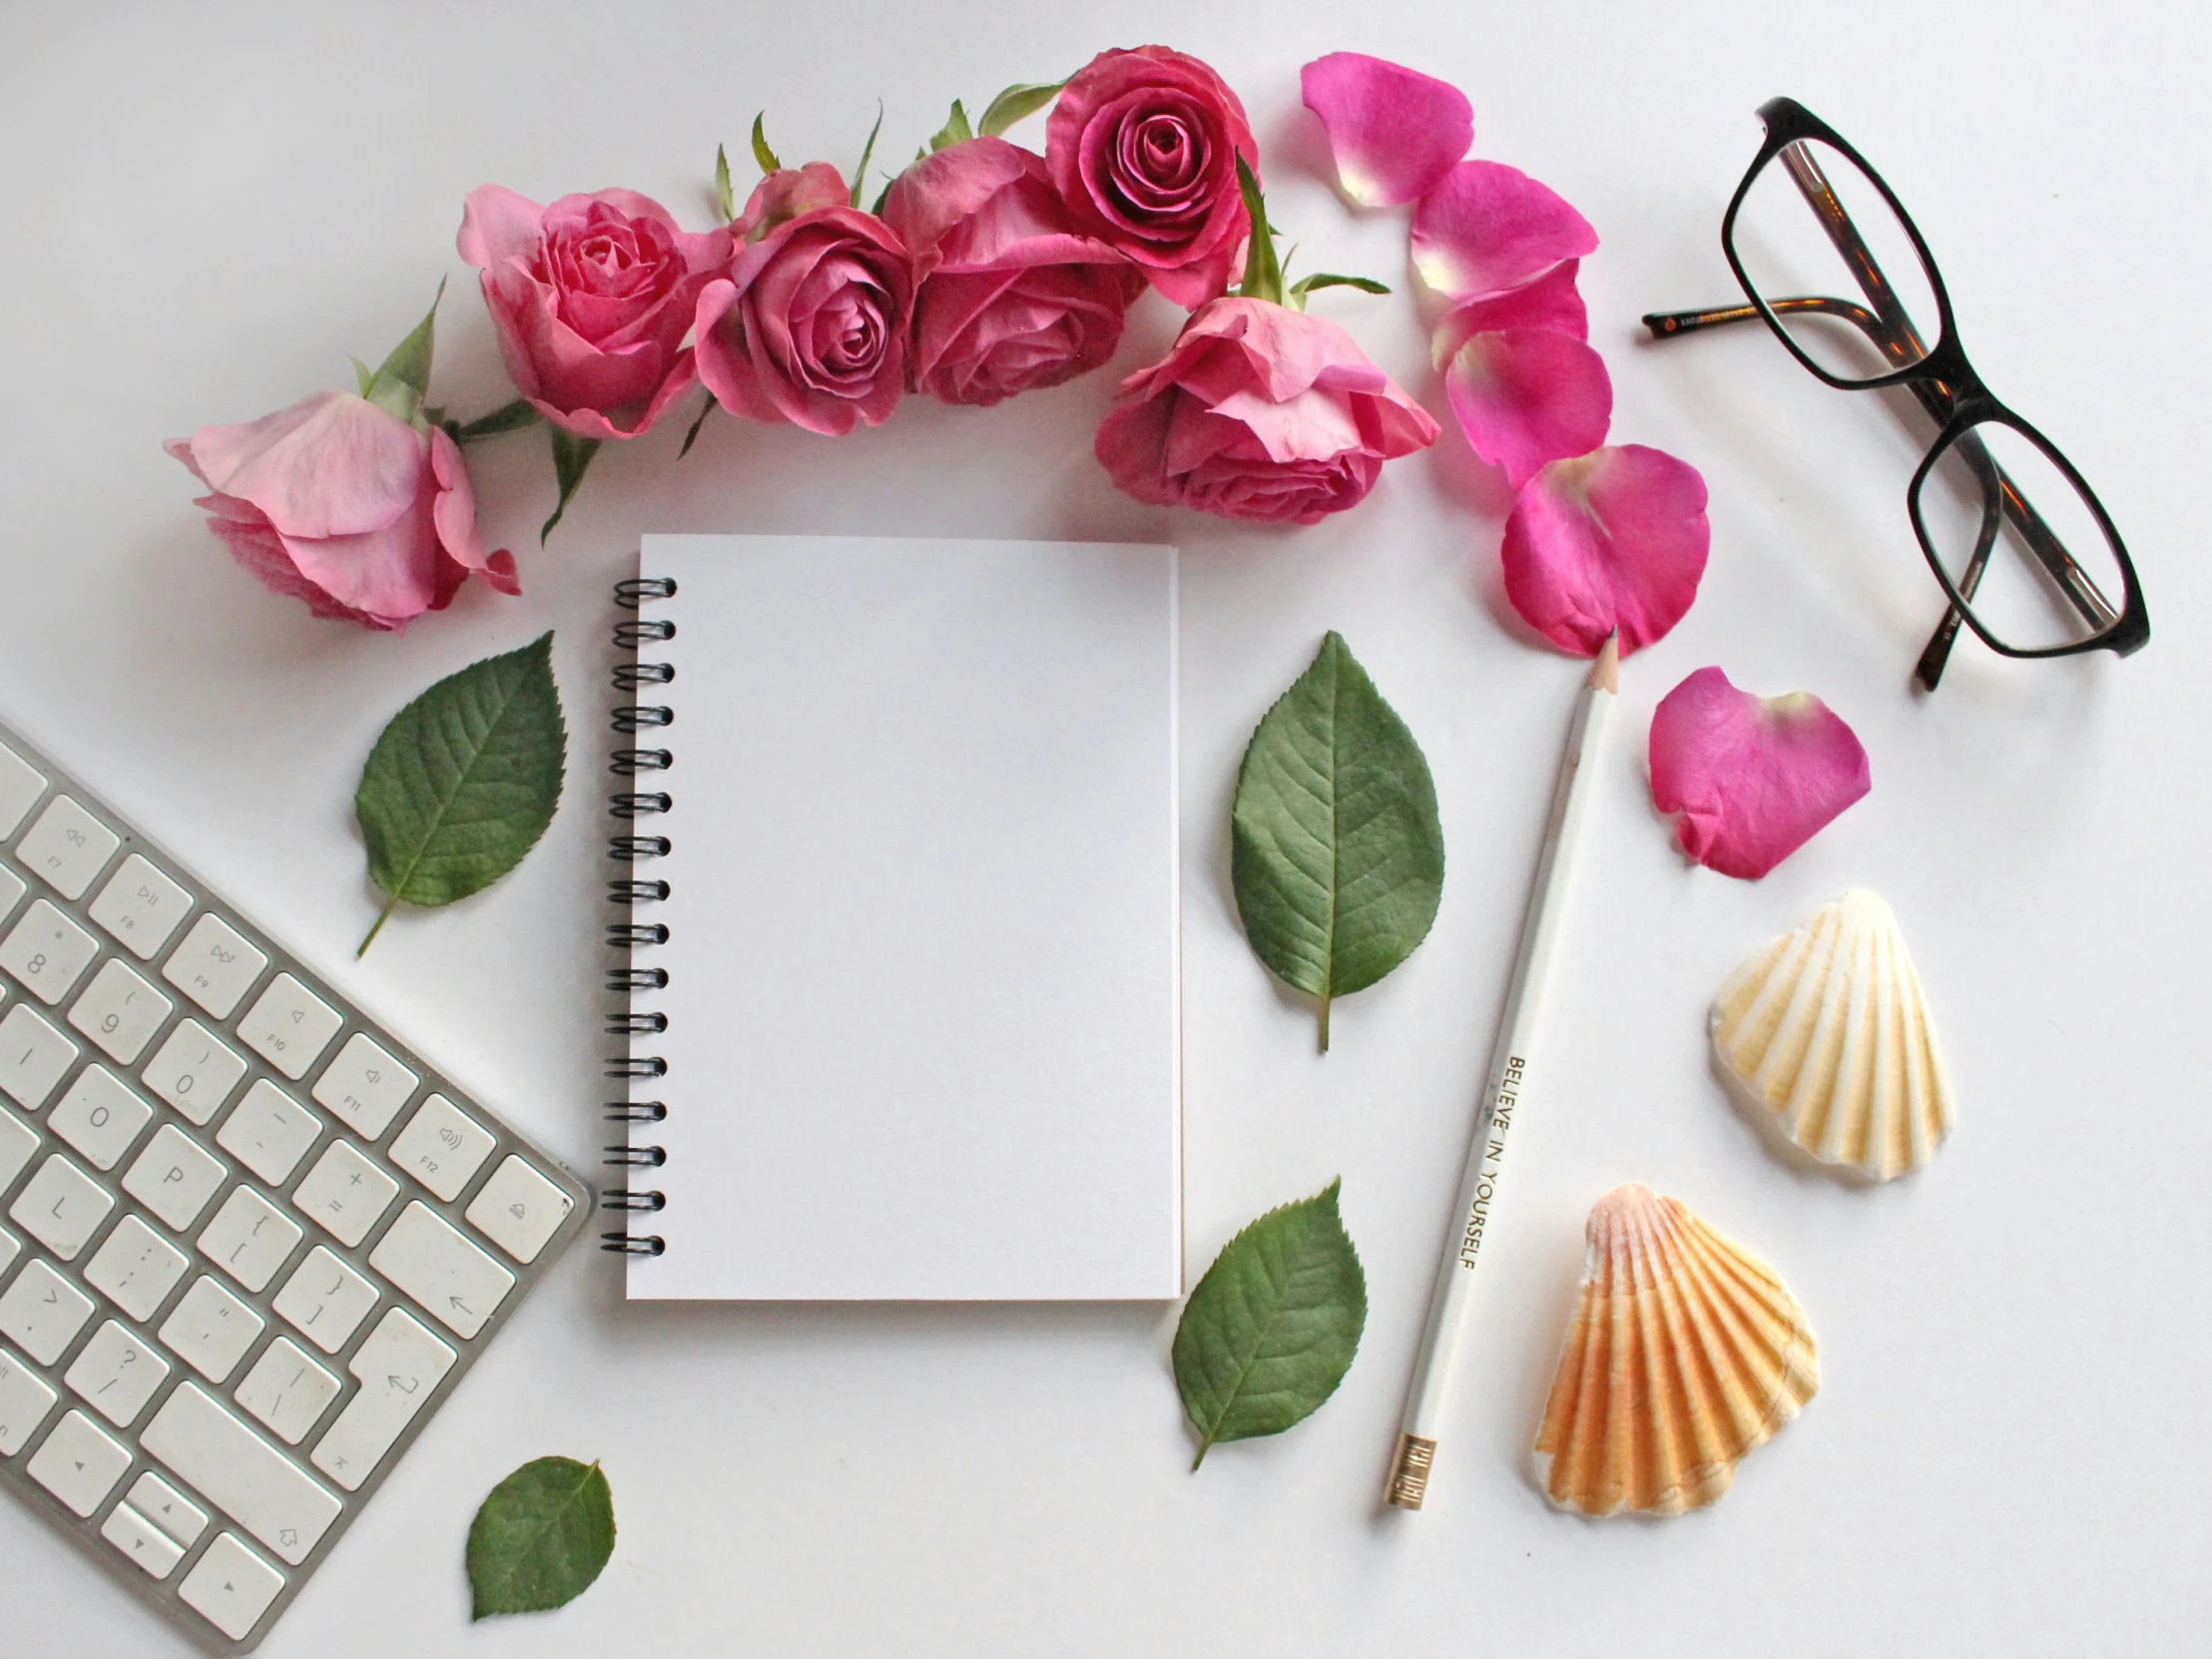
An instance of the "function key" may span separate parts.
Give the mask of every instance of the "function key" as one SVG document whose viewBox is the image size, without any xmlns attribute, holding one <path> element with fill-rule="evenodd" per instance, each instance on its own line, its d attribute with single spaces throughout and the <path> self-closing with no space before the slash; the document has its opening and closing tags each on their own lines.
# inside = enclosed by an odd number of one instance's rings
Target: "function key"
<svg viewBox="0 0 2212 1659">
<path fill-rule="evenodd" d="M 526 1265 L 532 1263 L 574 1207 L 571 1199 L 549 1180 L 517 1156 L 505 1160 L 468 1207 L 464 1218 L 517 1262 Z"/>
<path fill-rule="evenodd" d="M 37 802 L 45 794 L 47 779 L 4 744 L 0 744 L 0 841 L 11 837 Z"/>
<path fill-rule="evenodd" d="M 354 1034 L 314 1086 L 311 1096 L 366 1140 L 377 1141 L 420 1082 L 416 1074 L 395 1060 L 366 1035 Z"/>
<path fill-rule="evenodd" d="M 17 845 L 16 860 L 39 873 L 64 896 L 72 900 L 80 899 L 120 845 L 120 836 L 69 796 L 57 796 Z"/>
<path fill-rule="evenodd" d="M 92 918 L 142 960 L 149 960 L 166 944 L 193 905 L 188 891 L 137 852 L 126 858 L 90 909 Z"/>
<path fill-rule="evenodd" d="M 495 1147 L 497 1138 L 464 1114 L 441 1094 L 432 1094 L 406 1127 L 394 1139 L 386 1155 L 392 1163 L 447 1203 L 455 1199 Z"/>
<path fill-rule="evenodd" d="M 228 1019 L 269 962 L 267 956 L 219 918 L 207 913 L 197 922 L 164 967 L 163 977 L 184 991 L 207 1012 L 219 1019 Z"/>
<path fill-rule="evenodd" d="M 77 1045 L 56 1030 L 28 1006 L 19 1003 L 0 1019 L 0 1089 L 28 1111 L 38 1111 L 80 1053 Z"/>
<path fill-rule="evenodd" d="M 44 898 L 34 902 L 0 945 L 0 965 L 49 1006 L 59 1005 L 97 954 L 97 940 Z"/>
<path fill-rule="evenodd" d="M 288 973 L 279 973 L 237 1026 L 237 1034 L 288 1079 L 296 1081 L 303 1076 L 343 1023 L 343 1017 Z"/>
<path fill-rule="evenodd" d="M 216 1115 L 247 1072 L 249 1064 L 190 1017 L 179 1024 L 141 1075 L 148 1088 L 194 1125 L 204 1127 Z M 5 1047 L 0 1045 L 0 1075 L 4 1075 Z"/>
</svg>

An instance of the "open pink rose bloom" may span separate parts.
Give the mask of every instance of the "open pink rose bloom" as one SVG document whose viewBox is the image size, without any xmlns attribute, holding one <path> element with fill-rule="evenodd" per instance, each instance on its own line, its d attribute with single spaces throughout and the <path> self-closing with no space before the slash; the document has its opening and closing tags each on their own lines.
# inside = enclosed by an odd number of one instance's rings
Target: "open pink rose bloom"
<svg viewBox="0 0 2212 1659">
<path fill-rule="evenodd" d="M 1466 153 L 1472 141 L 1472 108 L 1465 96 L 1449 84 L 1389 62 L 1355 52 L 1336 52 L 1303 66 L 1301 79 L 1304 103 L 1324 123 L 1343 190 L 1357 205 L 1374 208 L 1403 204 L 1425 195 Z"/>
<path fill-rule="evenodd" d="M 196 502 L 210 513 L 210 527 L 243 566 L 275 592 L 304 600 L 316 615 L 394 631 L 425 610 L 443 610 L 471 571 L 508 595 L 520 592 L 514 557 L 504 550 L 486 555 L 476 529 L 473 491 L 458 447 L 441 427 L 422 430 L 359 397 L 325 390 L 252 423 L 208 427 L 164 446 L 212 490 Z"/>
<path fill-rule="evenodd" d="M 889 187 L 882 214 L 914 259 L 916 280 L 909 385 L 951 404 L 989 405 L 1020 392 L 1054 385 L 1103 364 L 1120 340 L 1125 310 L 1146 285 L 1138 268 L 1100 241 L 1077 234 L 1039 156 L 992 136 L 951 145 L 914 163 Z"/>
<path fill-rule="evenodd" d="M 1142 502 L 1183 505 L 1231 517 L 1310 524 L 1365 499 L 1385 460 L 1427 447 L 1439 432 L 1433 419 L 1369 360 L 1345 330 L 1333 322 L 1256 298 L 1225 297 L 1195 312 L 1164 361 L 1125 380 L 1120 403 L 1099 427 L 1094 450 L 1119 487 Z"/>
<path fill-rule="evenodd" d="M 695 383 L 693 355 L 681 342 L 691 327 L 699 291 L 732 251 L 729 232 L 685 233 L 658 203 L 621 189 L 567 196 L 544 208 L 500 186 L 483 186 L 467 195 L 457 246 L 462 258 L 481 269 L 481 285 L 508 374 L 519 391 L 545 418 L 581 437 L 599 440 L 637 436 L 655 424 Z"/>
<path fill-rule="evenodd" d="M 1649 751 L 1654 805 L 1663 813 L 1678 814 L 1677 838 L 1689 856 L 1723 874 L 1754 879 L 1767 873 L 1872 788 L 1868 756 L 1849 727 L 1816 697 L 1803 692 L 1765 700 L 1734 688 L 1717 666 L 1695 671 L 1662 701 L 1653 715 Z"/>
<path fill-rule="evenodd" d="M 1625 444 L 1546 464 L 1523 488 L 1505 525 L 1501 553 L 1505 590 L 1520 617 L 1562 650 L 1593 657 L 1616 628 L 1624 657 L 1662 638 L 1690 609 L 1706 566 L 1710 538 L 1706 487 L 1696 469 L 1654 448 Z"/>
</svg>

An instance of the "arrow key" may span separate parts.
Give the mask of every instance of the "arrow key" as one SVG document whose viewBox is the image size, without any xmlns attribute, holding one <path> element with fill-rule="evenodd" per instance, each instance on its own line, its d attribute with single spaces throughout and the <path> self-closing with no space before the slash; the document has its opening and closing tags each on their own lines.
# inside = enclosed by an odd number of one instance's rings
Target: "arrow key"
<svg viewBox="0 0 2212 1659">
<path fill-rule="evenodd" d="M 119 1503 L 102 1526 L 101 1535 L 156 1579 L 165 1581 L 183 1558 L 185 1550 L 126 1502 Z"/>
<path fill-rule="evenodd" d="M 179 1597 L 234 1641 L 243 1641 L 285 1587 L 282 1575 L 244 1544 L 234 1533 L 221 1533 L 180 1585 Z"/>
</svg>

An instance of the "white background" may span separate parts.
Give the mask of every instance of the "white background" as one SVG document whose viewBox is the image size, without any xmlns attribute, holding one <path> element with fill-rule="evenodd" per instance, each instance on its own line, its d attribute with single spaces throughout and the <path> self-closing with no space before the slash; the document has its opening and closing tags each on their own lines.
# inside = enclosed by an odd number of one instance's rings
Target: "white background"
<svg viewBox="0 0 2212 1659">
<path fill-rule="evenodd" d="M 1245 1220 L 1339 1176 L 1373 1298 L 1364 1350 L 1336 1399 L 1281 1439 L 1220 1447 L 1195 1477 L 1167 1362 L 1172 1307 L 625 1308 L 613 1261 L 579 1249 L 513 1322 L 265 1648 L 271 1654 L 1102 1655 L 1170 1653 L 2141 1654 L 2197 1647 L 2206 1618 L 2207 1109 L 2202 1050 L 2211 739 L 2201 685 L 2208 224 L 2200 86 L 2212 27 L 2190 6 L 1618 4 L 903 5 L 47 6 L 15 0 L 1 17 L 0 710 L 581 1169 L 597 1152 L 598 748 L 608 584 L 641 530 L 901 532 L 1177 541 L 1183 548 L 1188 1252 L 1192 1279 Z M 275 409 L 387 349 L 450 275 L 435 391 L 468 414 L 508 396 L 454 232 L 467 188 L 645 190 L 703 227 L 712 156 L 764 107 L 784 156 L 850 162 L 882 96 L 886 158 L 909 153 L 952 97 L 1065 74 L 1098 48 L 1156 38 L 1206 56 L 1245 94 L 1265 150 L 1273 211 L 1312 268 L 1375 273 L 1402 291 L 1317 301 L 1441 414 L 1405 273 L 1402 215 L 1351 216 L 1326 187 L 1296 68 L 1336 47 L 1393 56 L 1462 84 L 1477 107 L 1477 146 L 1566 194 L 1604 238 L 1582 280 L 1618 392 L 1614 434 L 1690 458 L 1712 484 L 1713 558 L 1697 608 L 1629 670 L 1558 1000 L 1559 1088 L 1525 1115 L 1486 1271 L 1484 1328 L 1424 1514 L 1379 1514 L 1377 1499 L 1577 667 L 1500 621 L 1494 563 L 1504 496 L 1455 435 L 1397 464 L 1363 509 L 1304 532 L 1236 528 L 1119 499 L 1088 454 L 1114 379 L 1163 347 L 1176 315 L 1148 297 L 1111 371 L 991 413 L 919 405 L 844 443 L 718 418 L 680 465 L 681 420 L 602 458 L 550 547 L 535 545 L 552 486 L 541 433 L 472 456 L 489 540 L 519 553 L 526 598 L 472 591 L 398 640 L 315 621 L 230 566 L 160 439 Z M 1884 170 L 1930 235 L 1985 379 L 2071 453 L 2130 537 L 2157 630 L 2141 657 L 2021 666 L 1965 644 L 1936 699 L 1910 696 L 1907 672 L 1940 606 L 1903 514 L 1922 431 L 1884 399 L 1825 390 L 1760 331 L 1643 346 L 1638 312 L 1732 296 L 1715 232 L 1770 95 L 1789 91 L 1831 120 Z M 1525 1470 L 1594 1198 L 1629 1178 L 1678 1196 L 1776 1264 L 1816 1322 L 1824 1388 L 1712 1511 L 1670 1522 L 1588 1523 L 1549 1511 Z M 1246 735 L 1335 626 L 1427 747 L 1452 859 L 1436 930 L 1402 971 L 1339 1007 L 1332 1055 L 1249 955 L 1225 892 L 1227 796 Z M 1706 1062 L 1704 1007 L 1736 959 L 1852 883 L 1883 890 L 1903 917 L 1955 1071 L 1961 1126 L 1924 1175 L 1874 1192 L 1785 1168 L 1723 1100 Z M 398 917 L 359 966 L 350 951 L 374 912 L 348 803 L 383 720 L 435 677 L 550 628 L 574 729 L 570 796 L 545 843 L 509 881 L 448 911 Z M 1763 883 L 1688 867 L 1650 808 L 1642 739 L 1654 701 L 1704 663 L 1761 692 L 1817 691 L 1871 751 L 1874 793 Z M 469 1629 L 460 1553 L 473 1506 L 516 1463 L 552 1451 L 605 1461 L 622 1532 L 603 1582 L 560 1613 Z M 0 1648 L 23 1659 L 180 1652 L 176 1638 L 25 1512 L 0 1506 Z"/>
</svg>

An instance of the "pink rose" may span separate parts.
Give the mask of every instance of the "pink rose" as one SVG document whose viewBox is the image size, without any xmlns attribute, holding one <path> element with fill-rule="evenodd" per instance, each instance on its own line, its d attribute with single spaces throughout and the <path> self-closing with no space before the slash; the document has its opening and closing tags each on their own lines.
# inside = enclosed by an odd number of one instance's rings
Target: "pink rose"
<svg viewBox="0 0 2212 1659">
<path fill-rule="evenodd" d="M 545 209 L 497 185 L 469 192 L 457 244 L 461 258 L 481 269 L 481 286 L 509 376 L 525 398 L 547 418 L 575 435 L 596 440 L 635 437 L 651 427 L 695 382 L 693 353 L 681 348 L 701 287 L 730 257 L 730 232 L 684 233 L 665 209 L 641 195 L 618 189 L 564 197 Z"/>
<path fill-rule="evenodd" d="M 908 383 L 950 404 L 988 405 L 1023 391 L 1057 384 L 1105 363 L 1119 343 L 1126 307 L 1145 286 L 1141 274 L 1123 257 L 1096 240 L 1078 235 L 1040 156 L 988 135 L 952 145 L 916 162 L 891 185 L 882 216 L 912 253 L 917 278 Z"/>
<path fill-rule="evenodd" d="M 1144 503 L 1187 506 L 1229 517 L 1310 524 L 1360 502 L 1374 485 L 1383 461 L 1429 446 L 1438 434 L 1438 424 L 1368 359 L 1346 331 L 1333 322 L 1260 299 L 1225 296 L 1195 311 L 1164 361 L 1125 380 L 1121 405 L 1108 414 L 1095 437 L 1095 453 L 1121 489 Z"/>
<path fill-rule="evenodd" d="M 825 163 L 779 172 L 762 183 L 738 225 L 750 238 L 723 275 L 708 282 L 698 295 L 695 336 L 700 378 L 727 409 L 761 420 L 787 421 L 826 435 L 841 435 L 857 424 L 876 425 L 888 417 L 903 393 L 914 276 L 905 246 L 882 220 L 845 205 L 844 187 Z"/>
<path fill-rule="evenodd" d="M 325 390 L 252 423 L 203 427 L 188 439 L 171 440 L 164 446 L 214 492 L 195 503 L 210 512 L 210 527 L 243 566 L 274 592 L 302 599 L 316 615 L 395 631 L 426 610 L 444 609 L 471 570 L 510 596 L 520 591 L 514 556 L 504 549 L 486 556 L 476 529 L 473 494 L 459 448 L 441 427 L 423 430 L 359 397 Z"/>
<path fill-rule="evenodd" d="M 1155 287 L 1177 303 L 1194 308 L 1226 292 L 1249 229 L 1236 166 L 1240 154 L 1258 178 L 1259 154 L 1241 101 L 1208 65 L 1163 46 L 1102 52 L 1061 90 L 1048 121 L 1046 155 L 1051 177 L 1079 229 L 1137 262 Z"/>
</svg>

